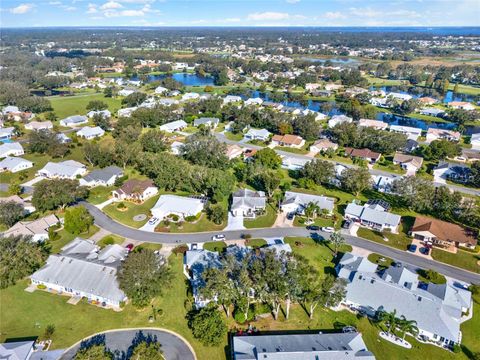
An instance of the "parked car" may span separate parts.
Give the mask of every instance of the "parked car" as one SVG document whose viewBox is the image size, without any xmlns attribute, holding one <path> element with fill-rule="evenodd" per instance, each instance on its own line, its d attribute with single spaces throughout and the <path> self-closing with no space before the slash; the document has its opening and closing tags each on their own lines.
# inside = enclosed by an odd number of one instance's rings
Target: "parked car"
<svg viewBox="0 0 480 360">
<path fill-rule="evenodd" d="M 159 219 L 156 217 L 154 217 L 152 218 L 148 221 L 149 226 L 150 225 L 155 225 L 158 221 Z"/>
<path fill-rule="evenodd" d="M 426 247 L 422 247 L 419 249 L 420 253 L 422 253 L 424 255 L 429 255 L 430 251 L 430 249 Z"/>
<path fill-rule="evenodd" d="M 307 228 L 307 230 L 316 231 L 320 230 L 320 227 L 316 225 L 309 225 L 305 228 Z"/>
<path fill-rule="evenodd" d="M 125 246 L 125 247 L 128 252 L 131 252 L 134 248 L 134 244 L 130 243 Z"/>
<path fill-rule="evenodd" d="M 221 234 L 216 234 L 218 235 L 214 235 L 212 238 L 213 241 L 221 241 L 225 240 L 225 235 Z"/>
<path fill-rule="evenodd" d="M 335 230 L 333 227 L 322 227 L 321 230 L 328 233 L 332 233 L 336 231 Z"/>
<path fill-rule="evenodd" d="M 346 220 L 343 225 L 342 227 L 345 229 L 349 229 L 352 223 L 352 221 L 350 220 Z"/>
<path fill-rule="evenodd" d="M 408 251 L 414 253 L 416 251 L 417 247 L 417 245 L 411 244 L 410 246 L 409 244 Z"/>
<path fill-rule="evenodd" d="M 294 215 L 296 214 L 293 213 L 288 213 L 287 216 L 288 221 L 289 220 L 293 220 L 294 219 Z"/>
</svg>

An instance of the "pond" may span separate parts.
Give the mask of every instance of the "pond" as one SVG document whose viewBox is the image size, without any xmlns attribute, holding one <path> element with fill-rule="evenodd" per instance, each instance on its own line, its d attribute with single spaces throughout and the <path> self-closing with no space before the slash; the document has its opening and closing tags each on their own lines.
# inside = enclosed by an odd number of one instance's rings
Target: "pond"
<svg viewBox="0 0 480 360">
<path fill-rule="evenodd" d="M 428 89 L 420 87 L 410 86 L 371 86 L 368 90 L 382 90 L 387 93 L 390 92 L 395 92 L 404 94 L 408 94 L 415 98 L 427 96 L 439 99 L 444 103 L 447 103 L 453 101 L 461 101 L 474 102 L 479 100 L 480 96 L 478 96 L 460 93 L 455 93 L 450 90 L 445 94 L 441 94 L 437 91 L 433 89 Z"/>
<path fill-rule="evenodd" d="M 147 82 L 152 82 L 161 80 L 170 77 L 186 86 L 201 86 L 214 85 L 214 78 L 210 76 L 201 77 L 196 74 L 186 73 L 174 73 L 171 75 L 162 74 L 158 75 L 148 75 L 148 79 Z M 137 77 L 133 77 L 130 79 L 135 81 L 140 79 Z"/>
<path fill-rule="evenodd" d="M 71 94 L 71 91 L 67 90 L 57 90 L 54 89 L 50 90 L 32 90 L 30 91 L 31 95 L 40 96 L 51 96 L 58 95 L 62 96 L 63 95 L 67 95 Z"/>
<path fill-rule="evenodd" d="M 357 65 L 361 64 L 359 60 L 346 57 L 330 58 L 324 59 L 320 58 L 304 57 L 300 57 L 301 60 L 313 62 L 323 64 L 328 61 L 333 64 L 332 65 L 336 66 L 341 65 L 350 66 Z"/>
</svg>

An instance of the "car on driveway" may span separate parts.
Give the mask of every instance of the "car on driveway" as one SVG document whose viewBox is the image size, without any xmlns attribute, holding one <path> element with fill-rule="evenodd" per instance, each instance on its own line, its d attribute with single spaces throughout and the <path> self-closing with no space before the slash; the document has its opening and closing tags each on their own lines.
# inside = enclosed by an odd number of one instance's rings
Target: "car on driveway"
<svg viewBox="0 0 480 360">
<path fill-rule="evenodd" d="M 212 241 L 221 241 L 225 240 L 225 235 L 221 234 L 216 234 L 218 235 L 214 235 L 212 238 Z"/>
<path fill-rule="evenodd" d="M 429 255 L 430 251 L 431 250 L 427 247 L 421 247 L 419 250 L 421 254 L 425 255 Z"/>
<path fill-rule="evenodd" d="M 408 251 L 410 252 L 415 253 L 417 248 L 417 245 L 411 244 L 410 246 L 409 244 Z"/>
<path fill-rule="evenodd" d="M 331 233 L 335 232 L 335 229 L 332 227 L 323 227 L 320 229 L 324 232 Z"/>
<path fill-rule="evenodd" d="M 130 243 L 125 246 L 125 247 L 128 252 L 131 252 L 134 248 L 134 244 Z"/>
<path fill-rule="evenodd" d="M 288 213 L 286 218 L 289 220 L 293 220 L 295 215 L 294 213 Z"/>
<path fill-rule="evenodd" d="M 309 225 L 305 228 L 307 228 L 307 230 L 316 231 L 320 230 L 320 227 L 316 225 Z"/>
<path fill-rule="evenodd" d="M 159 219 L 156 217 L 154 217 L 152 218 L 148 221 L 149 226 L 150 225 L 155 225 L 158 221 Z"/>
</svg>

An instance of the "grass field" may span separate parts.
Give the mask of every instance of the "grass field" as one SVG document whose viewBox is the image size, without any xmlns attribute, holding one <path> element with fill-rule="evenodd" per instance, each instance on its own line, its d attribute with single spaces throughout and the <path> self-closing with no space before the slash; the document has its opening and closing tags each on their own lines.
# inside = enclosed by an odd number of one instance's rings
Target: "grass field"
<svg viewBox="0 0 480 360">
<path fill-rule="evenodd" d="M 275 209 L 272 205 L 268 204 L 267 205 L 265 214 L 258 216 L 254 219 L 244 219 L 244 226 L 248 229 L 254 228 L 258 228 L 271 227 L 274 223 L 277 217 L 277 213 Z"/>
<path fill-rule="evenodd" d="M 123 200 L 123 204 L 126 206 L 126 210 L 119 210 L 118 207 L 119 203 L 114 203 L 107 206 L 102 210 L 113 219 L 121 223 L 135 228 L 139 228 L 145 224 L 148 220 L 150 214 L 150 210 L 155 204 L 159 197 L 158 195 L 146 200 L 143 204 L 137 204 Z M 134 221 L 133 219 L 134 215 L 144 214 L 148 217 L 142 221 Z"/>
<path fill-rule="evenodd" d="M 96 186 L 98 187 L 91 188 L 88 196 L 87 201 L 95 205 L 100 204 L 104 202 L 109 199 L 115 187 L 114 187 Z"/>
<path fill-rule="evenodd" d="M 458 249 L 457 253 L 455 254 L 439 249 L 434 248 L 432 252 L 432 256 L 435 260 L 466 269 L 473 272 L 480 273 L 480 267 L 479 263 L 480 259 L 480 253 L 474 253 Z"/>
<path fill-rule="evenodd" d="M 100 100 L 106 103 L 111 113 L 114 114 L 121 108 L 121 100 L 118 98 L 106 98 L 103 94 L 99 93 L 91 93 L 93 94 L 88 94 L 73 96 L 54 96 L 48 98 L 51 102 L 53 108 L 59 120 L 71 115 L 83 115 L 87 113 L 86 107 L 89 102 L 93 100 Z"/>
</svg>

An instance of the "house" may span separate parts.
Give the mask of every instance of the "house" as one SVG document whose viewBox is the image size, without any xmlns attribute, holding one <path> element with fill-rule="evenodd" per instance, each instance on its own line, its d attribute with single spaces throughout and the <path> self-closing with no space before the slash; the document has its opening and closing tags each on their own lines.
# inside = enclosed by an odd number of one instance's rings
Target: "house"
<svg viewBox="0 0 480 360">
<path fill-rule="evenodd" d="M 194 126 L 197 127 L 201 125 L 207 126 L 208 127 L 212 129 L 215 129 L 218 125 L 220 121 L 218 118 L 209 118 L 203 117 L 194 120 Z"/>
<path fill-rule="evenodd" d="M 314 116 L 316 121 L 318 121 L 325 120 L 327 117 L 327 115 L 319 112 L 308 109 L 305 109 L 300 111 L 300 114 L 304 116 L 311 115 L 313 115 Z"/>
<path fill-rule="evenodd" d="M 480 133 L 476 133 L 471 135 L 470 143 L 472 147 L 472 149 L 476 150 L 480 150 Z"/>
<path fill-rule="evenodd" d="M 111 113 L 109 110 L 105 109 L 106 110 L 102 110 L 92 111 L 88 112 L 87 115 L 88 118 L 92 118 L 96 115 L 99 115 L 106 119 L 110 118 L 111 117 Z"/>
<path fill-rule="evenodd" d="M 375 230 L 380 231 L 388 230 L 396 234 L 399 223 L 400 225 L 401 216 L 388 212 L 389 206 L 386 202 L 379 200 L 370 200 L 362 206 L 357 204 L 354 202 L 348 204 L 346 208 L 344 217 L 359 223 L 364 226 L 369 227 Z"/>
<path fill-rule="evenodd" d="M 328 127 L 331 128 L 332 128 L 339 124 L 346 123 L 351 123 L 353 122 L 353 118 L 343 115 L 334 115 L 328 122 Z"/>
<path fill-rule="evenodd" d="M 91 172 L 82 178 L 79 182 L 81 186 L 95 187 L 98 186 L 113 186 L 117 179 L 123 176 L 123 170 L 116 166 L 109 166 L 102 169 L 98 169 Z"/>
<path fill-rule="evenodd" d="M 158 104 L 163 106 L 167 106 L 178 105 L 179 103 L 179 101 L 175 99 L 161 99 L 157 101 Z"/>
<path fill-rule="evenodd" d="M 87 170 L 86 166 L 83 164 L 73 160 L 67 160 L 59 163 L 49 162 L 41 169 L 37 171 L 37 176 L 41 176 L 47 178 L 52 178 L 75 179 L 86 174 Z"/>
<path fill-rule="evenodd" d="M 469 318 L 462 315 L 471 312 L 472 304 L 471 293 L 461 284 L 451 279 L 444 284 L 424 283 L 418 280 L 418 275 L 399 263 L 383 270 L 377 270 L 377 264 L 373 264 L 369 259 L 348 253 L 344 254 L 336 268 L 338 277 L 347 280 L 345 299 L 341 302 L 352 310 L 359 312 L 373 318 L 381 311 L 391 312 L 396 311 L 396 316 L 416 321 L 416 325 L 419 330 L 418 336 L 422 341 L 450 347 L 461 341 L 460 324 Z"/>
<path fill-rule="evenodd" d="M 172 154 L 176 155 L 180 155 L 182 150 L 182 148 L 184 145 L 184 143 L 176 141 L 174 141 L 170 146 L 170 150 Z"/>
<path fill-rule="evenodd" d="M 303 169 L 306 163 L 310 162 L 312 160 L 309 158 L 300 157 L 292 156 L 282 156 L 282 168 L 294 171 L 297 171 Z"/>
<path fill-rule="evenodd" d="M 195 100 L 199 98 L 201 96 L 197 93 L 192 92 L 188 93 L 185 93 L 182 97 L 182 101 Z"/>
<path fill-rule="evenodd" d="M 411 153 L 416 149 L 418 148 L 419 144 L 417 141 L 411 139 L 407 139 L 407 141 L 405 145 L 402 149 L 403 152 L 407 153 Z"/>
<path fill-rule="evenodd" d="M 242 101 L 242 98 L 240 96 L 230 95 L 226 95 L 223 100 L 223 104 L 234 103 L 234 102 L 238 102 Z"/>
<path fill-rule="evenodd" d="M 105 133 L 105 131 L 100 127 L 99 126 L 93 127 L 86 126 L 81 129 L 82 130 L 77 131 L 77 136 L 90 140 L 98 137 L 102 137 Z"/>
<path fill-rule="evenodd" d="M 17 142 L 8 142 L 10 143 L 6 143 L 0 144 L 0 158 L 3 158 L 9 156 L 20 156 L 24 154 L 24 150 L 21 144 Z"/>
<path fill-rule="evenodd" d="M 321 88 L 322 84 L 318 83 L 306 83 L 305 86 L 305 90 L 310 92 L 318 89 Z"/>
<path fill-rule="evenodd" d="M 268 130 L 264 129 L 258 129 L 250 128 L 246 134 L 245 134 L 244 138 L 248 140 L 256 140 L 263 141 L 265 142 L 269 140 L 271 134 Z"/>
<path fill-rule="evenodd" d="M 117 275 L 121 263 L 127 255 L 125 249 L 118 244 L 108 245 L 100 250 L 93 241 L 77 238 L 64 246 L 59 254 L 53 254 L 48 257 L 45 265 L 30 276 L 32 284 L 45 286 L 46 290 L 79 298 L 85 297 L 89 302 L 118 309 L 127 299 L 125 294 L 119 287 Z"/>
<path fill-rule="evenodd" d="M 123 89 L 119 91 L 118 90 L 118 95 L 121 96 L 127 97 L 128 96 L 136 92 L 136 90 L 132 89 Z"/>
<path fill-rule="evenodd" d="M 72 142 L 72 139 L 67 136 L 66 134 L 62 133 L 57 133 L 57 139 L 63 144 L 64 144 Z"/>
<path fill-rule="evenodd" d="M 370 119 L 360 119 L 358 123 L 358 126 L 361 127 L 368 127 L 372 128 L 376 130 L 386 130 L 388 126 L 388 124 L 382 121 Z"/>
<path fill-rule="evenodd" d="M 390 125 L 390 131 L 407 135 L 408 139 L 415 140 L 415 141 L 420 137 L 422 133 L 422 129 L 418 128 L 405 126 L 397 125 Z"/>
<path fill-rule="evenodd" d="M 204 201 L 201 199 L 190 197 L 186 197 L 175 195 L 161 195 L 154 206 L 151 210 L 152 215 L 157 218 L 161 220 L 167 216 L 171 214 L 178 215 L 180 219 L 184 219 L 188 217 L 194 217 L 199 215 L 204 207 Z"/>
<path fill-rule="evenodd" d="M 233 193 L 232 198 L 231 212 L 235 216 L 241 216 L 251 218 L 255 218 L 257 213 L 265 210 L 266 204 L 266 200 L 265 193 L 261 191 L 255 191 L 247 189 L 242 189 Z"/>
<path fill-rule="evenodd" d="M 31 202 L 24 199 L 17 195 L 11 195 L 13 196 L 4 197 L 0 197 L 0 203 L 5 203 L 14 202 L 14 203 L 22 205 L 24 209 L 25 214 L 29 214 L 34 212 L 36 209 L 31 203 Z"/>
<path fill-rule="evenodd" d="M 399 176 L 391 175 L 392 176 L 380 175 L 372 175 L 373 183 L 373 188 L 378 191 L 384 193 L 388 193 L 386 194 L 392 193 L 393 182 L 400 178 Z"/>
<path fill-rule="evenodd" d="M 460 157 L 456 157 L 455 160 L 461 161 L 470 162 L 480 161 L 480 151 L 477 150 L 472 148 L 473 149 L 462 149 L 462 153 Z"/>
<path fill-rule="evenodd" d="M 287 134 L 283 135 L 274 135 L 272 138 L 272 145 L 277 146 L 296 148 L 302 148 L 305 144 L 305 140 L 299 136 L 295 135 Z"/>
<path fill-rule="evenodd" d="M 389 99 L 387 98 L 376 97 L 372 97 L 369 101 L 371 105 L 383 108 L 388 108 L 389 106 Z"/>
<path fill-rule="evenodd" d="M 435 104 L 439 102 L 438 100 L 430 97 L 422 97 L 417 100 L 422 104 L 427 105 L 431 105 Z"/>
<path fill-rule="evenodd" d="M 376 163 L 379 159 L 380 161 L 381 154 L 370 150 L 366 148 L 362 149 L 355 149 L 347 147 L 345 149 L 345 155 L 354 158 L 359 158 L 365 160 L 370 163 Z"/>
<path fill-rule="evenodd" d="M 473 181 L 473 174 L 471 170 L 468 166 L 460 164 L 452 163 L 441 161 L 437 167 L 433 169 L 434 181 L 439 182 L 444 182 L 447 180 L 465 184 Z"/>
<path fill-rule="evenodd" d="M 328 139 L 321 139 L 316 141 L 309 147 L 310 152 L 317 153 L 324 151 L 330 150 L 330 149 L 334 151 L 338 149 L 338 144 L 332 142 Z"/>
<path fill-rule="evenodd" d="M 374 354 L 368 351 L 361 334 L 356 332 L 348 333 L 317 333 L 310 334 L 303 333 L 299 334 L 251 335 L 233 336 L 232 347 L 233 355 L 232 360 L 253 360 L 276 359 L 343 359 L 375 360 Z"/>
<path fill-rule="evenodd" d="M 35 347 L 34 349 L 35 341 L 33 340 L 29 340 L 25 341 L 18 341 L 12 342 L 0 343 L 0 359 L 5 360 L 30 360 L 34 353 Z"/>
<path fill-rule="evenodd" d="M 331 91 L 335 91 L 339 90 L 343 88 L 343 85 L 339 84 L 329 83 L 324 86 L 325 90 Z"/>
<path fill-rule="evenodd" d="M 160 130 L 165 131 L 171 133 L 178 131 L 180 131 L 187 127 L 189 125 L 183 120 L 179 120 L 171 122 L 162 125 L 160 126 Z"/>
<path fill-rule="evenodd" d="M 166 93 L 168 93 L 169 90 L 167 88 L 160 86 L 156 87 L 154 93 L 157 94 L 162 95 Z"/>
<path fill-rule="evenodd" d="M 28 160 L 27 160 L 20 157 L 11 157 L 9 156 L 4 159 L 0 161 L 0 172 L 8 171 L 12 173 L 14 173 L 28 169 L 33 167 L 34 163 Z"/>
<path fill-rule="evenodd" d="M 387 98 L 388 97 L 398 100 L 405 101 L 410 100 L 414 97 L 408 94 L 399 93 L 395 92 L 391 92 L 387 94 Z"/>
<path fill-rule="evenodd" d="M 259 98 L 248 98 L 244 103 L 246 106 L 257 105 L 259 106 L 263 104 L 263 99 Z"/>
<path fill-rule="evenodd" d="M 30 130 L 40 131 L 41 130 L 48 130 L 53 129 L 53 125 L 51 121 L 46 121 L 40 122 L 36 121 L 32 121 L 26 124 L 25 125 L 25 129 Z"/>
<path fill-rule="evenodd" d="M 135 111 L 139 108 L 137 107 L 128 107 L 130 108 L 126 108 L 120 109 L 118 110 L 117 115 L 119 117 L 130 117 L 134 111 Z"/>
<path fill-rule="evenodd" d="M 244 153 L 244 148 L 241 147 L 236 144 L 231 144 L 233 145 L 227 145 L 226 151 L 225 155 L 227 156 L 229 160 L 231 160 L 240 156 Z"/>
<path fill-rule="evenodd" d="M 158 188 L 154 185 L 153 181 L 149 179 L 145 180 L 132 179 L 125 182 L 121 187 L 116 190 L 112 191 L 112 194 L 115 199 L 122 200 L 127 200 L 137 202 L 142 202 L 158 193 Z"/>
<path fill-rule="evenodd" d="M 42 242 L 48 239 L 48 232 L 49 228 L 59 223 L 59 219 L 54 215 L 53 214 L 31 221 L 20 221 L 4 232 L 3 234 L 5 237 L 14 236 L 32 236 L 31 240 L 34 242 Z"/>
<path fill-rule="evenodd" d="M 88 122 L 88 118 L 86 116 L 80 115 L 74 115 L 70 116 L 61 120 L 60 121 L 60 125 L 66 127 L 73 127 L 84 124 Z"/>
<path fill-rule="evenodd" d="M 458 247 L 462 247 L 472 249 L 474 249 L 477 242 L 474 232 L 473 232 L 455 224 L 436 219 L 422 216 L 417 216 L 414 224 L 410 232 L 412 237 L 425 243 L 443 248 Z"/>
<path fill-rule="evenodd" d="M 314 203 L 319 207 L 321 211 L 325 211 L 330 214 L 333 213 L 334 205 L 334 199 L 328 197 L 297 192 L 291 191 L 286 191 L 283 201 L 280 206 L 280 208 L 283 212 L 290 213 L 303 214 L 306 206 L 310 203 Z"/>
<path fill-rule="evenodd" d="M 407 175 L 415 175 L 417 171 L 421 168 L 423 162 L 423 158 L 421 157 L 396 152 L 393 158 L 393 164 L 398 165 L 400 165 L 407 173 Z"/>
<path fill-rule="evenodd" d="M 15 113 L 20 112 L 19 108 L 17 106 L 9 105 L 4 107 L 3 106 L 2 113 L 4 115 L 6 115 L 10 113 Z"/>
<path fill-rule="evenodd" d="M 251 148 L 248 148 L 244 149 L 244 159 L 245 161 L 249 161 L 254 158 L 255 154 L 259 151 L 256 149 Z"/>
<path fill-rule="evenodd" d="M 4 128 L 0 127 L 0 141 L 8 140 L 12 138 L 15 134 L 16 131 L 14 127 L 8 127 Z"/>
<path fill-rule="evenodd" d="M 424 108 L 420 110 L 420 114 L 429 116 L 440 117 L 444 116 L 446 113 L 444 110 L 436 108 Z"/>
<path fill-rule="evenodd" d="M 448 103 L 447 102 L 447 106 L 452 108 L 455 109 L 460 109 L 469 111 L 474 110 L 475 110 L 475 106 L 468 102 L 453 101 Z"/>
</svg>

